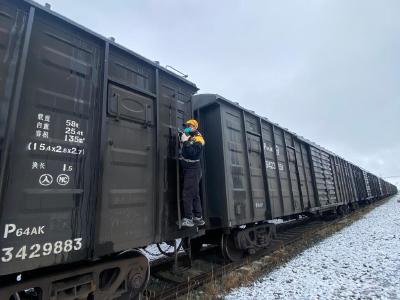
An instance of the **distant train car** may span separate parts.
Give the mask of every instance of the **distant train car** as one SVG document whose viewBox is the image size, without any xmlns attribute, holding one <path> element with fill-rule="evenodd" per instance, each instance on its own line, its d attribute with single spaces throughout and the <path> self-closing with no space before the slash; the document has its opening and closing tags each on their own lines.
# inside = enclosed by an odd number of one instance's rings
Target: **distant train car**
<svg viewBox="0 0 400 300">
<path fill-rule="evenodd" d="M 203 199 L 207 221 L 207 234 L 199 239 L 207 243 L 219 241 L 225 256 L 232 260 L 241 258 L 245 251 L 252 252 L 269 244 L 273 236 L 274 225 L 266 221 L 278 218 L 290 218 L 309 214 L 343 213 L 355 207 L 359 201 L 370 201 L 381 197 L 377 177 L 352 165 L 333 153 L 258 115 L 221 96 L 213 94 L 202 94 L 193 96 L 193 105 L 203 133 L 208 141 L 204 153 L 204 164 L 205 170 Z"/>
</svg>

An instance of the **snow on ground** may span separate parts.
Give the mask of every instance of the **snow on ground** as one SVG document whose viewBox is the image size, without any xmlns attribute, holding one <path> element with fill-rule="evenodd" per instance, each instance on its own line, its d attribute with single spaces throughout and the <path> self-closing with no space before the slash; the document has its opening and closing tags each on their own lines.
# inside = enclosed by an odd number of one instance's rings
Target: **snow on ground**
<svg viewBox="0 0 400 300">
<path fill-rule="evenodd" d="M 376 208 L 359 220 L 304 252 L 283 266 L 267 275 L 251 285 L 233 290 L 225 299 L 348 299 L 400 299 L 400 195 L 395 195 L 388 202 Z"/>
</svg>

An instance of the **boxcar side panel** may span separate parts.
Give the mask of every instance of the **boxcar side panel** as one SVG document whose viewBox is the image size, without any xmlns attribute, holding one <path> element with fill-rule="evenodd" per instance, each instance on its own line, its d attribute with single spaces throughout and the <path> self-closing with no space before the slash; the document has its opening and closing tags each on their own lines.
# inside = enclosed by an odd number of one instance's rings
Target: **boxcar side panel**
<svg viewBox="0 0 400 300">
<path fill-rule="evenodd" d="M 373 198 L 377 198 L 378 197 L 380 193 L 379 194 L 379 189 L 378 178 L 374 175 L 370 173 L 368 173 L 368 177 L 370 182 L 371 182 L 371 195 Z"/>
<path fill-rule="evenodd" d="M 342 179 L 342 184 L 344 191 L 344 195 L 345 195 L 344 199 L 346 200 L 342 201 L 343 202 L 346 204 L 350 203 L 352 198 L 351 195 L 351 191 L 350 186 L 351 180 L 348 176 L 348 175 L 346 171 L 346 162 L 342 159 L 340 159 L 340 168 Z"/>
<path fill-rule="evenodd" d="M 307 211 L 316 206 L 316 202 L 314 192 L 314 186 L 311 173 L 310 166 L 309 156 L 307 152 L 307 146 L 304 142 L 299 140 L 295 140 L 296 157 L 296 161 L 298 166 L 298 172 L 300 179 L 300 183 L 302 199 L 302 210 Z"/>
<path fill-rule="evenodd" d="M 222 142 L 224 138 L 222 134 L 221 117 L 221 113 L 220 106 L 216 104 L 201 109 L 196 112 L 198 116 L 200 129 L 206 140 L 206 144 L 204 148 L 204 171 L 203 178 L 206 194 L 202 196 L 203 204 L 203 208 L 205 211 L 205 215 L 209 222 L 209 227 L 212 228 L 225 226 L 228 224 L 230 217 L 227 202 L 226 188 L 220 188 L 227 186 L 225 172 L 225 163 L 223 155 L 224 151 Z"/>
<path fill-rule="evenodd" d="M 297 167 L 295 171 L 296 175 L 297 173 L 300 194 L 301 196 L 301 211 L 308 210 L 310 206 L 310 198 L 308 188 L 303 160 L 301 152 L 301 142 L 296 139 L 293 140 L 294 145 L 295 155 L 295 163 Z"/>
<path fill-rule="evenodd" d="M 275 147 L 277 162 L 276 166 L 278 170 L 279 174 L 281 189 L 282 193 L 283 209 L 283 215 L 290 215 L 295 209 L 295 205 L 298 205 L 298 193 L 293 193 L 292 182 L 289 173 L 289 164 L 288 159 L 285 142 L 285 138 L 284 131 L 276 126 L 274 130 Z M 290 162 L 290 166 L 293 166 L 292 162 Z M 294 155 L 290 156 L 294 158 Z M 296 201 L 293 200 L 296 199 Z"/>
<path fill-rule="evenodd" d="M 353 202 L 355 199 L 353 187 L 352 179 L 348 171 L 348 163 L 342 159 L 338 157 L 335 157 L 334 162 L 335 167 L 337 175 L 337 182 L 338 194 L 340 201 L 338 201 L 347 204 Z"/>
<path fill-rule="evenodd" d="M 366 191 L 366 199 L 368 199 L 372 197 L 371 188 L 371 186 L 368 178 L 368 174 L 367 172 L 363 170 L 362 172 L 365 183 Z"/>
<path fill-rule="evenodd" d="M 336 189 L 334 179 L 334 175 L 329 154 L 317 148 L 310 146 L 311 150 L 311 156 L 316 186 L 317 193 L 320 207 L 322 207 L 334 205 L 339 200 L 336 195 Z"/>
<path fill-rule="evenodd" d="M 262 131 L 264 143 L 263 148 L 265 160 L 266 171 L 269 197 L 268 201 L 270 202 L 271 212 L 271 218 L 275 218 L 283 215 L 284 211 L 282 193 L 282 189 L 278 170 L 276 166 L 277 164 L 277 154 L 275 142 L 274 140 L 273 125 L 262 120 Z"/>
<path fill-rule="evenodd" d="M 297 213 L 302 211 L 303 201 L 303 196 L 301 192 L 301 184 L 299 176 L 298 164 L 295 145 L 294 143 L 294 139 L 292 134 L 284 131 L 284 142 L 286 158 L 287 168 L 290 181 L 289 187 L 291 188 L 292 204 L 292 211 L 289 213 L 292 214 Z"/>
<path fill-rule="evenodd" d="M 344 180 L 345 182 L 345 180 L 342 167 L 342 163 L 340 158 L 335 156 L 332 161 L 332 165 L 334 166 L 335 174 L 336 190 L 338 199 L 340 199 L 340 202 L 345 202 L 347 201 L 347 197 Z"/>
<path fill-rule="evenodd" d="M 92 238 L 91 234 L 94 221 L 94 198 L 98 147 L 98 123 L 101 105 L 98 100 L 101 94 L 101 73 L 103 57 L 102 44 L 96 39 L 38 10 L 35 14 L 30 40 L 28 56 L 23 83 L 14 142 L 11 148 L 7 181 L 3 196 L 1 226 L 9 233 L 1 241 L 0 249 L 8 248 L 6 263 L 2 265 L 1 273 L 11 273 L 34 268 L 86 259 L 91 256 Z M 22 236 L 17 230 L 22 228 Z"/>
<path fill-rule="evenodd" d="M 249 177 L 247 165 L 247 156 L 245 144 L 245 133 L 240 109 L 221 104 L 222 121 L 224 142 L 224 151 L 226 184 L 227 194 L 227 200 L 230 218 L 229 222 L 233 225 L 240 224 L 245 224 L 251 222 L 252 218 L 251 216 L 250 201 Z"/>
<path fill-rule="evenodd" d="M 357 189 L 358 200 L 364 200 L 368 197 L 367 193 L 366 184 L 363 174 L 362 170 L 358 167 L 353 165 L 353 171 Z"/>
<path fill-rule="evenodd" d="M 346 160 L 345 165 L 345 172 L 347 176 L 348 180 L 347 184 L 348 184 L 350 192 L 350 202 L 353 202 L 357 200 L 357 196 L 355 184 L 353 173 L 351 171 L 351 166 Z"/>
<path fill-rule="evenodd" d="M 97 254 L 101 255 L 143 245 L 152 241 L 154 233 L 155 177 L 155 126 L 154 117 L 155 99 L 113 85 L 108 85 L 108 104 L 124 107 L 126 111 L 122 113 L 123 107 L 119 113 L 109 106 L 108 112 L 106 132 L 108 139 L 104 160 L 104 169 L 103 173 L 101 221 L 99 222 L 98 229 L 99 236 Z"/>
<path fill-rule="evenodd" d="M 243 112 L 244 121 L 245 119 L 246 139 L 246 143 L 249 175 L 251 194 L 251 201 L 250 205 L 252 213 L 252 221 L 262 221 L 266 218 L 268 209 L 266 196 L 264 172 L 263 151 L 261 140 L 261 136 L 259 118 Z"/>
<path fill-rule="evenodd" d="M 2 162 L 4 146 L 4 141 L 7 127 L 7 121 L 10 114 L 9 112 L 12 95 L 15 85 L 15 81 L 20 60 L 21 52 L 24 41 L 25 31 L 28 19 L 28 14 L 26 10 L 19 8 L 11 3 L 2 3 L 0 5 L 0 171 L 5 169 L 2 166 Z"/>
<path fill-rule="evenodd" d="M 145 245 L 154 240 L 155 211 L 156 165 L 156 117 L 155 68 L 131 55 L 125 53 L 114 47 L 110 47 L 108 61 L 107 99 L 106 112 L 103 116 L 106 123 L 104 130 L 105 140 L 105 148 L 103 166 L 102 192 L 97 233 L 96 255 L 100 256 L 130 248 Z"/>
<path fill-rule="evenodd" d="M 317 201 L 315 193 L 315 186 L 314 181 L 312 175 L 313 173 L 311 167 L 312 169 L 312 164 L 310 160 L 309 149 L 308 145 L 304 144 L 306 143 L 301 143 L 301 149 L 302 161 L 304 165 L 304 170 L 306 178 L 307 190 L 309 194 L 308 201 L 309 204 L 305 206 L 309 209 L 313 208 L 317 206 Z"/>
<path fill-rule="evenodd" d="M 285 132 L 285 142 L 279 135 L 284 131 L 263 120 L 262 124 L 264 141 L 264 149 L 268 188 L 270 207 L 271 205 L 271 217 L 275 218 L 292 215 L 316 207 L 316 203 L 313 180 L 311 171 L 307 145 L 294 137 L 289 133 Z M 287 180 L 286 169 L 290 175 L 290 180 Z M 276 144 L 276 140 L 281 141 Z"/>
<path fill-rule="evenodd" d="M 384 195 L 383 190 L 382 184 L 382 180 L 383 179 L 379 178 L 378 179 L 379 188 L 380 196 L 383 196 Z"/>
</svg>

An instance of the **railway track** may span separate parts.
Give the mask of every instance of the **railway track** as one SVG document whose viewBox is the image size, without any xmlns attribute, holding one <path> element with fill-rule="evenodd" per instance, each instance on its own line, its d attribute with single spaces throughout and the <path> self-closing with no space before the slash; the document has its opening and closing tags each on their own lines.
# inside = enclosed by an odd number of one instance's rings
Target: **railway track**
<svg viewBox="0 0 400 300">
<path fill-rule="evenodd" d="M 148 286 L 144 293 L 144 299 L 175 299 L 188 294 L 210 282 L 216 283 L 229 274 L 236 270 L 248 272 L 251 266 L 257 265 L 256 274 L 252 274 L 253 278 L 271 270 L 279 264 L 300 252 L 316 242 L 352 223 L 377 206 L 385 202 L 388 198 L 363 207 L 344 216 L 329 220 L 319 219 L 303 219 L 287 223 L 277 224 L 277 235 L 268 248 L 261 250 L 250 256 L 246 257 L 242 260 L 237 262 L 227 262 L 222 258 L 219 247 L 215 246 L 206 248 L 196 257 L 192 261 L 192 266 L 185 265 L 185 261 L 187 257 L 183 252 L 179 256 L 179 260 L 180 266 L 174 270 L 174 258 L 163 259 L 161 262 L 156 261 L 152 263 L 151 270 L 152 275 Z M 282 250 L 286 251 L 286 257 L 282 258 Z"/>
</svg>

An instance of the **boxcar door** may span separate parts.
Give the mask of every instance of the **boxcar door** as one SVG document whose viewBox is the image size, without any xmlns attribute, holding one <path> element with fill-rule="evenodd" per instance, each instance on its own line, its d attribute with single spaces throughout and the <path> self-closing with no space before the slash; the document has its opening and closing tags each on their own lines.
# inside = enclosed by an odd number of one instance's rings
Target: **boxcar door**
<svg viewBox="0 0 400 300">
<path fill-rule="evenodd" d="M 108 137 L 104 161 L 102 202 L 99 237 L 97 254 L 105 254 L 111 251 L 117 251 L 132 247 L 142 246 L 152 240 L 154 229 L 154 177 L 155 137 L 154 114 L 154 99 L 137 92 L 118 87 L 114 85 L 108 85 L 108 100 L 106 133 Z"/>
</svg>

